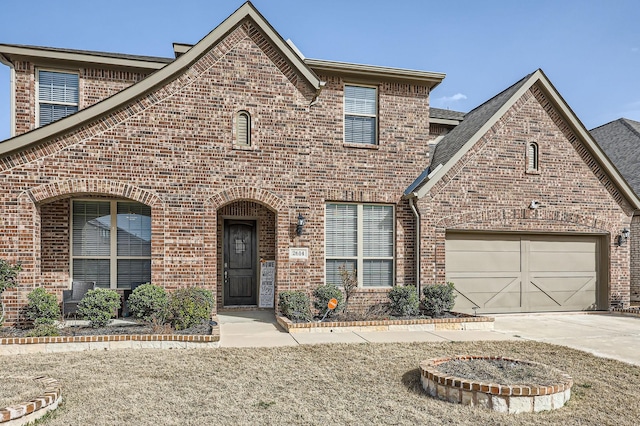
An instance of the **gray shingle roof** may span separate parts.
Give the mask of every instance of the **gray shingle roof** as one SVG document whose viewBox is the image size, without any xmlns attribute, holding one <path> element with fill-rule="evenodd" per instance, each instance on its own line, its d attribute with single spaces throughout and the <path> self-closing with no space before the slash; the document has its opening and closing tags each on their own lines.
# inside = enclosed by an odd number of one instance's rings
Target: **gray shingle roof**
<svg viewBox="0 0 640 426">
<path fill-rule="evenodd" d="M 440 164 L 446 164 L 464 145 L 469 139 L 479 131 L 484 124 L 492 118 L 495 114 L 518 90 L 528 79 L 532 75 L 529 74 L 510 87 L 476 108 L 465 115 L 464 120 L 456 127 L 449 132 L 436 146 L 431 164 L 436 167 Z"/>
<path fill-rule="evenodd" d="M 452 120 L 462 121 L 467 113 L 462 112 L 445 109 L 430 107 L 429 112 L 429 117 L 432 118 Z"/>
<path fill-rule="evenodd" d="M 14 47 L 18 48 L 39 50 L 46 51 L 88 55 L 102 57 L 107 57 L 143 61 L 167 63 L 173 62 L 174 58 L 159 57 L 151 56 L 127 54 L 96 51 L 72 49 L 51 47 L 35 46 L 31 45 L 9 44 L 0 44 L 0 46 Z"/>
<path fill-rule="evenodd" d="M 590 130 L 590 133 L 636 194 L 640 194 L 640 122 L 635 121 L 623 118 L 619 119 Z"/>
</svg>

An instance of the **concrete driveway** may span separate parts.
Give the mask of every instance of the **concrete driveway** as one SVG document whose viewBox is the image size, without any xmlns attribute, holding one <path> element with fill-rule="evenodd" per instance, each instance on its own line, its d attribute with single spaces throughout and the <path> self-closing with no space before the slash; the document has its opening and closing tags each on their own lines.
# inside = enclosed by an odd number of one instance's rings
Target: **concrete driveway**
<svg viewBox="0 0 640 426">
<path fill-rule="evenodd" d="M 567 313 L 495 315 L 495 330 L 437 331 L 357 332 L 290 334 L 281 329 L 277 324 L 272 310 L 260 310 L 256 311 L 237 311 L 218 313 L 221 330 L 220 347 L 255 347 L 292 346 L 304 344 L 345 343 L 436 342 L 486 340 L 532 340 L 566 346 L 605 357 L 640 365 L 640 318 L 606 313 Z"/>
<path fill-rule="evenodd" d="M 550 314 L 519 314 L 495 315 L 495 332 L 509 336 L 566 346 L 591 353 L 600 356 L 640 365 L 640 317 L 603 313 L 572 313 Z"/>
</svg>

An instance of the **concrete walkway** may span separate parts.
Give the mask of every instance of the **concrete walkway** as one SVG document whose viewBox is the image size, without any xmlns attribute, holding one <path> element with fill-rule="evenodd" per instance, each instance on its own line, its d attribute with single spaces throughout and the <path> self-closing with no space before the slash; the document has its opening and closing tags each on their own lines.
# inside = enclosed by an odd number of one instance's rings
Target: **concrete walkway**
<svg viewBox="0 0 640 426">
<path fill-rule="evenodd" d="M 277 325 L 273 311 L 267 310 L 255 310 L 257 311 L 218 312 L 218 321 L 220 325 L 220 347 L 261 347 L 292 346 L 304 344 L 341 343 L 356 343 L 425 342 L 462 341 L 485 340 L 516 340 L 520 338 L 488 330 L 460 331 L 407 331 L 381 332 L 297 333 L 289 334 Z"/>
<path fill-rule="evenodd" d="M 261 347 L 292 346 L 306 344 L 341 343 L 367 343 L 468 341 L 485 340 L 532 340 L 566 346 L 601 356 L 640 365 L 640 318 L 604 313 L 523 314 L 495 315 L 495 329 L 491 331 L 482 330 L 450 331 L 347 332 L 335 333 L 307 333 L 289 334 L 277 325 L 273 311 L 267 310 L 229 312 L 218 313 L 221 334 L 220 347 Z"/>
</svg>

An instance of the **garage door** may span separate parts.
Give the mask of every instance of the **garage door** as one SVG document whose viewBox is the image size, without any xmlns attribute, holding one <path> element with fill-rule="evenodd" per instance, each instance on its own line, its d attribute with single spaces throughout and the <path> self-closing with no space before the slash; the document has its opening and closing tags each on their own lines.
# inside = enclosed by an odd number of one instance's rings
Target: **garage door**
<svg viewBox="0 0 640 426">
<path fill-rule="evenodd" d="M 464 234 L 448 233 L 446 243 L 446 280 L 453 282 L 458 293 L 454 310 L 471 314 L 475 305 L 478 313 L 532 312 L 588 310 L 597 309 L 599 268 L 599 238 L 594 236 L 559 236 Z"/>
</svg>

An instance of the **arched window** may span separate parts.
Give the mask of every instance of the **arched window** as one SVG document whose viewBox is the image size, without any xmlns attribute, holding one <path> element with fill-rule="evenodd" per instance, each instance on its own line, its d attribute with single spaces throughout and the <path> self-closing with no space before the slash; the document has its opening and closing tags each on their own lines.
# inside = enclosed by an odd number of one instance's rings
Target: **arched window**
<svg viewBox="0 0 640 426">
<path fill-rule="evenodd" d="M 237 117 L 237 121 L 236 144 L 244 146 L 251 146 L 251 119 L 250 114 L 246 111 L 239 111 Z"/>
<path fill-rule="evenodd" d="M 527 168 L 528 171 L 539 171 L 539 151 L 538 144 L 534 142 L 528 143 L 527 160 L 528 161 Z"/>
</svg>

